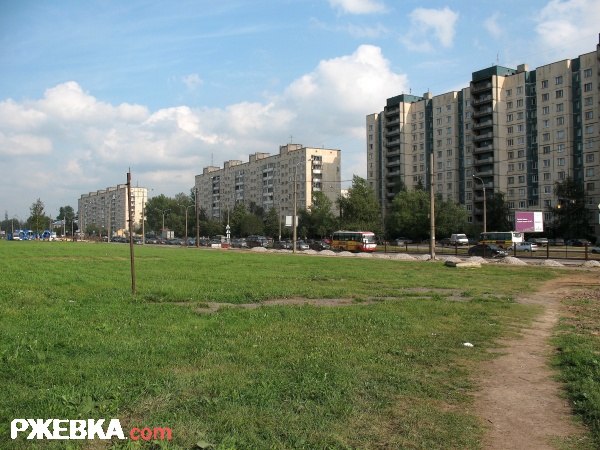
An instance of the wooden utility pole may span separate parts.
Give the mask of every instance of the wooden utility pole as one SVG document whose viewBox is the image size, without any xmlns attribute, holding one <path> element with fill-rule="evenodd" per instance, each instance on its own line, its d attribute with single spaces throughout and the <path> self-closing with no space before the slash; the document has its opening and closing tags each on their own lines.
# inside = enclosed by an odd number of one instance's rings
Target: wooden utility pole
<svg viewBox="0 0 600 450">
<path fill-rule="evenodd" d="M 131 267 L 132 289 L 132 293 L 135 294 L 136 292 L 135 277 L 134 251 L 133 234 L 133 222 L 131 200 L 131 173 L 132 172 L 128 171 L 127 176 L 127 202 L 129 237 L 130 251 Z"/>
</svg>

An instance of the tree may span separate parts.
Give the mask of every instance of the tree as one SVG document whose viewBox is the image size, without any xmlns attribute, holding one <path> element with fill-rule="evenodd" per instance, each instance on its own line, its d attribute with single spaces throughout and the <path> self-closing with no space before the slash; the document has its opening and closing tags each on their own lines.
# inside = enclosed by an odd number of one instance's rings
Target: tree
<svg viewBox="0 0 600 450">
<path fill-rule="evenodd" d="M 510 208 L 506 202 L 504 193 L 496 192 L 486 196 L 486 231 L 510 231 L 513 227 L 509 218 L 511 214 Z"/>
<path fill-rule="evenodd" d="M 316 192 L 313 196 L 312 204 L 309 209 L 308 234 L 312 237 L 325 238 L 323 237 L 331 236 L 337 224 L 336 219 L 332 211 L 332 202 L 323 192 Z"/>
<path fill-rule="evenodd" d="M 37 233 L 41 233 L 49 224 L 50 218 L 44 214 L 44 205 L 42 201 L 38 198 L 36 202 L 34 202 L 30 208 L 31 215 L 28 220 L 29 225 L 32 230 Z"/>
<path fill-rule="evenodd" d="M 569 177 L 563 181 L 555 183 L 554 193 L 558 200 L 558 205 L 555 207 L 548 207 L 548 210 L 553 213 L 554 221 L 550 227 L 553 237 L 577 238 L 588 237 L 589 233 L 589 222 L 585 205 L 585 193 L 583 184 Z"/>
<path fill-rule="evenodd" d="M 381 211 L 380 206 L 373 191 L 368 185 L 365 179 L 355 175 L 353 178 L 353 183 L 346 197 L 340 197 L 337 202 L 341 212 L 341 228 L 350 230 L 371 231 L 377 234 L 381 234 Z"/>
<path fill-rule="evenodd" d="M 413 189 L 415 190 L 400 192 L 395 196 L 390 206 L 387 218 L 387 236 L 392 237 L 402 236 L 415 240 L 419 240 L 429 235 L 430 225 L 429 214 L 430 204 L 429 193 L 420 189 Z"/>
<path fill-rule="evenodd" d="M 468 214 L 465 206 L 450 200 L 443 201 L 441 195 L 436 196 L 435 205 L 435 221 L 436 237 L 448 237 L 455 233 L 465 233 L 465 229 L 467 224 L 467 220 Z"/>
<path fill-rule="evenodd" d="M 280 224 L 280 220 L 277 211 L 273 206 L 268 211 L 264 219 L 264 223 L 265 235 L 274 237 L 279 235 Z"/>
<path fill-rule="evenodd" d="M 56 219 L 63 221 L 64 224 L 63 229 L 65 235 L 70 234 L 73 229 L 73 232 L 76 228 L 74 223 L 76 216 L 73 207 L 69 206 L 59 207 L 59 214 Z"/>
</svg>

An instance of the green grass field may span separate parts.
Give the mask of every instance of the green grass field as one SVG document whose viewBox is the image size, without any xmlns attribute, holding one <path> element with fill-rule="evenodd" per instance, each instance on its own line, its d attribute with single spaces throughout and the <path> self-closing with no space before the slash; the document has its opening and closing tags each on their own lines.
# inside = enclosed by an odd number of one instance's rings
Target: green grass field
<svg viewBox="0 0 600 450">
<path fill-rule="evenodd" d="M 497 339 L 511 335 L 536 314 L 537 309 L 514 303 L 515 296 L 560 273 L 541 268 L 490 265 L 468 270 L 448 268 L 437 262 L 407 262 L 386 260 L 135 246 L 137 294 L 132 294 L 128 245 L 61 242 L 0 242 L 0 312 L 3 320 L 0 330 L 0 448 L 148 448 L 285 449 L 478 448 L 483 426 L 470 410 L 473 379 Z M 171 441 L 114 440 L 110 443 L 42 440 L 10 439 L 10 422 L 17 418 L 101 419 L 118 418 L 126 435 L 132 427 L 169 427 L 174 435 Z M 254 309 L 225 307 L 214 313 L 202 312 L 209 302 L 243 304 L 295 297 L 318 299 L 352 298 L 351 306 L 265 306 Z"/>
</svg>

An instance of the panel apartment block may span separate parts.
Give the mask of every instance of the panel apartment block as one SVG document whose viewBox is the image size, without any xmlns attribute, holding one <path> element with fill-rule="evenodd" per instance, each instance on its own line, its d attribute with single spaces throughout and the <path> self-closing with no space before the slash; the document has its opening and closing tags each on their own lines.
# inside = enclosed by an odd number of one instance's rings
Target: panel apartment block
<svg viewBox="0 0 600 450">
<path fill-rule="evenodd" d="M 271 208 L 276 208 L 281 219 L 293 215 L 294 175 L 296 179 L 297 209 L 311 207 L 313 192 L 323 192 L 333 203 L 332 210 L 337 214 L 337 206 L 335 202 L 341 194 L 341 150 L 304 147 L 298 143 L 280 146 L 279 154 L 271 156 L 267 153 L 257 153 L 250 155 L 247 163 L 237 160 L 225 161 L 223 168 L 213 166 L 205 167 L 202 174 L 195 176 L 195 187 L 198 193 L 199 207 L 205 210 L 209 217 L 220 220 L 239 203 L 243 203 L 248 208 L 253 204 L 267 211 Z"/>
<path fill-rule="evenodd" d="M 389 206 L 400 186 L 429 188 L 429 156 L 434 155 L 434 189 L 446 200 L 453 200 L 465 205 L 468 211 L 468 220 L 481 225 L 483 221 L 483 186 L 487 196 L 495 192 L 502 192 L 511 210 L 512 221 L 516 211 L 544 211 L 545 225 L 550 225 L 554 218 L 547 208 L 557 206 L 560 201 L 554 194 L 555 183 L 571 177 L 584 187 L 591 235 L 600 236 L 598 221 L 598 205 L 600 201 L 600 127 L 597 119 L 600 109 L 600 44 L 595 51 L 572 59 L 554 62 L 531 71 L 525 64 L 512 68 L 493 66 L 473 73 L 469 85 L 461 90 L 434 96 L 430 93 L 420 96 L 403 94 L 387 99 L 384 111 L 366 116 L 367 178 L 384 209 Z"/>
<path fill-rule="evenodd" d="M 78 202 L 79 229 L 87 234 L 87 227 L 97 228 L 102 235 L 119 236 L 123 236 L 128 232 L 127 195 L 127 184 L 121 184 L 115 187 L 111 187 L 86 194 L 82 194 Z M 141 225 L 142 215 L 147 199 L 147 188 L 131 187 L 131 208 L 134 228 L 139 228 Z"/>
</svg>

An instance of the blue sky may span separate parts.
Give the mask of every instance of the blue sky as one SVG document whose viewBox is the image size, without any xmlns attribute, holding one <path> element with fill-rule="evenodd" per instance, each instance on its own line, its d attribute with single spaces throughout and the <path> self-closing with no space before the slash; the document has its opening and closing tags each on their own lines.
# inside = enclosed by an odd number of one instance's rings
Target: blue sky
<svg viewBox="0 0 600 450">
<path fill-rule="evenodd" d="M 133 183 L 153 189 L 150 195 L 187 193 L 204 167 L 236 158 L 245 162 L 253 152 L 277 153 L 279 146 L 291 141 L 308 146 L 342 149 L 342 178 L 349 181 L 354 174 L 365 177 L 365 115 L 382 110 L 386 98 L 405 92 L 420 95 L 429 90 L 436 95 L 467 86 L 472 72 L 496 64 L 513 67 L 526 62 L 531 68 L 595 51 L 600 29 L 600 3 L 596 0 L 415 1 L 353 0 L 88 1 L 41 1 L 0 2 L 0 199 L 0 212 L 25 220 L 33 203 L 40 197 L 48 215 L 57 216 L 59 206 L 76 206 L 79 195 L 125 182 L 127 170 L 131 167 Z"/>
</svg>

